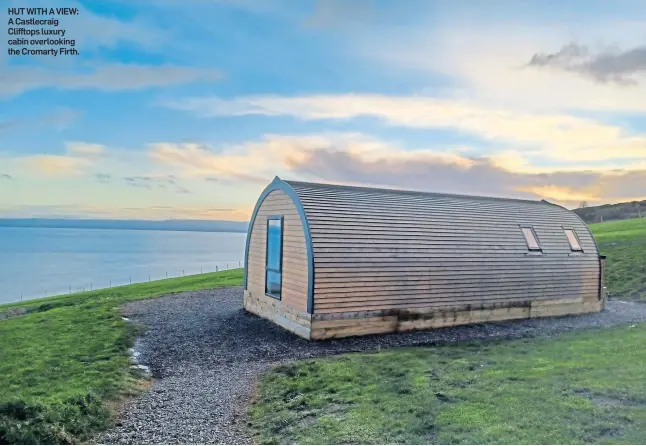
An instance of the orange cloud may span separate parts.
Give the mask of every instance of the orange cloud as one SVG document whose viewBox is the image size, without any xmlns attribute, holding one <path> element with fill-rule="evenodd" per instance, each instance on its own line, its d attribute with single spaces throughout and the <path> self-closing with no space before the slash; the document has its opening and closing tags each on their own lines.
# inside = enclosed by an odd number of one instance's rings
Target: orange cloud
<svg viewBox="0 0 646 446">
<path fill-rule="evenodd" d="M 83 168 L 89 165 L 90 161 L 86 159 L 62 155 L 38 155 L 29 157 L 23 159 L 24 165 L 29 169 L 42 174 L 55 176 L 60 175 L 66 176 L 71 175 L 75 175 L 81 172 Z"/>
<path fill-rule="evenodd" d="M 573 188 L 555 185 L 547 185 L 543 186 L 539 186 L 519 187 L 517 190 L 524 192 L 528 192 L 536 196 L 555 200 L 561 202 L 578 202 L 583 201 L 598 202 L 602 200 L 602 197 L 594 193 L 584 191 Z"/>
<path fill-rule="evenodd" d="M 66 154 L 62 155 L 35 155 L 22 158 L 18 160 L 28 169 L 40 174 L 54 176 L 68 176 L 80 174 L 88 167 L 95 163 L 105 150 L 104 145 L 82 142 L 65 142 L 66 150 Z"/>
</svg>

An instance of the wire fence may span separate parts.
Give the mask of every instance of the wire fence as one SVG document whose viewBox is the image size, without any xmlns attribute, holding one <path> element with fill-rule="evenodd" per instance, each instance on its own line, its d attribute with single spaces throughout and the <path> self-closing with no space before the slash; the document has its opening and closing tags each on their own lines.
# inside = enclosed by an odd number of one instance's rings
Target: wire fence
<svg viewBox="0 0 646 446">
<path fill-rule="evenodd" d="M 59 285 L 49 291 L 45 287 L 42 295 L 26 295 L 21 292 L 20 301 L 34 299 L 42 297 L 52 297 L 104 289 L 115 287 L 155 281 L 167 279 L 206 274 L 234 269 L 243 267 L 243 261 L 234 262 L 222 263 L 222 266 L 216 265 L 214 270 L 201 268 L 198 273 L 196 269 L 184 269 L 180 271 L 175 270 L 165 271 L 162 275 L 158 272 L 153 274 L 148 274 L 146 279 L 145 275 L 139 274 L 134 276 L 130 275 L 127 279 L 113 280 L 102 280 L 96 283 L 90 282 L 86 282 L 80 285 L 69 285 L 65 290 Z"/>
</svg>

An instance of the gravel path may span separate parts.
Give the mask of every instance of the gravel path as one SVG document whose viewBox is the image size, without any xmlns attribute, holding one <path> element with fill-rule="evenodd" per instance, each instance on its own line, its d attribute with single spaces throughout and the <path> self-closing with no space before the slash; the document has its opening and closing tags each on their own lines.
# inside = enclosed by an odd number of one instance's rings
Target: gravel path
<svg viewBox="0 0 646 446">
<path fill-rule="evenodd" d="M 646 321 L 646 304 L 610 300 L 604 312 L 584 315 L 524 320 L 447 328 L 435 330 L 314 342 L 304 340 L 242 309 L 242 288 L 232 287 L 184 293 L 126 304 L 124 314 L 133 320 L 146 326 L 148 331 L 137 341 L 135 348 L 140 362 L 149 366 L 155 379 L 150 390 L 124 406 L 118 425 L 99 439 L 100 444 L 158 444 L 162 443 L 199 444 L 238 444 L 252 442 L 246 433 L 245 407 L 251 396 L 255 375 L 280 362 L 346 352 L 374 350 L 378 348 L 417 345 L 435 345 L 466 340 L 500 339 L 551 335 L 577 329 Z"/>
</svg>

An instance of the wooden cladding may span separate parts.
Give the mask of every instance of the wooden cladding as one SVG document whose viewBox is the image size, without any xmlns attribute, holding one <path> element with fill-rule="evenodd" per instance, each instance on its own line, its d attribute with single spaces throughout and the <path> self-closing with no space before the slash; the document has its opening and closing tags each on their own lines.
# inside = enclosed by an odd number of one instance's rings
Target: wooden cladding
<svg viewBox="0 0 646 446">
<path fill-rule="evenodd" d="M 254 299 L 259 299 L 266 294 L 265 284 L 267 260 L 267 230 L 269 218 L 281 218 L 282 227 L 282 255 L 281 272 L 282 276 L 280 298 L 275 305 L 287 307 L 302 311 L 307 311 L 307 295 L 308 279 L 306 246 L 305 235 L 298 212 L 294 203 L 283 191 L 277 190 L 270 193 L 261 204 L 251 230 L 247 266 L 247 290 Z"/>
<path fill-rule="evenodd" d="M 308 219 L 314 257 L 314 313 L 335 313 L 416 307 L 450 306 L 464 303 L 483 304 L 499 302 L 546 301 L 573 298 L 588 301 L 598 300 L 600 270 L 596 245 L 588 229 L 574 213 L 546 202 L 458 196 L 289 182 L 301 201 Z M 571 237 L 564 228 L 575 234 L 581 250 L 573 250 Z"/>
</svg>

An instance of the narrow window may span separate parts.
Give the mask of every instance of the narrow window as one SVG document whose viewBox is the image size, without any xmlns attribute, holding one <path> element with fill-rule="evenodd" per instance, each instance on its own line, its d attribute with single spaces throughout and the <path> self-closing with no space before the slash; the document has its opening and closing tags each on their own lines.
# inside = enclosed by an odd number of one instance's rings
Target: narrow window
<svg viewBox="0 0 646 446">
<path fill-rule="evenodd" d="M 266 276 L 265 291 L 267 295 L 279 299 L 281 298 L 282 278 L 282 263 L 283 221 L 282 217 L 269 217 L 267 223 L 266 269 Z"/>
<path fill-rule="evenodd" d="M 538 240 L 534 231 L 532 227 L 521 227 L 524 236 L 529 250 L 534 251 L 541 251 L 541 248 L 538 242 Z"/>
<path fill-rule="evenodd" d="M 564 230 L 572 250 L 575 251 L 582 251 L 582 248 L 576 234 L 573 230 L 567 229 Z"/>
</svg>

